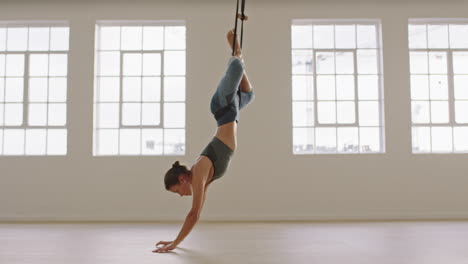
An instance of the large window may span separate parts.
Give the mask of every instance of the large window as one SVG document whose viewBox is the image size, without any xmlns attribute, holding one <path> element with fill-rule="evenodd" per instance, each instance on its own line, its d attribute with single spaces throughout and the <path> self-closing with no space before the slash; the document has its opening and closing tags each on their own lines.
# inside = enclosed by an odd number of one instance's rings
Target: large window
<svg viewBox="0 0 468 264">
<path fill-rule="evenodd" d="M 381 55 L 380 26 L 379 21 L 340 21 L 294 20 L 292 27 L 292 78 L 293 134 L 293 154 L 352 153 L 377 153 L 384 152 L 383 129 L 383 105 Z"/>
<path fill-rule="evenodd" d="M 409 29 L 409 35 L 412 112 L 412 145 L 413 153 L 468 153 L 468 21 L 460 22 L 410 20 Z"/>
<path fill-rule="evenodd" d="M 183 23 L 175 22 L 99 22 L 96 28 L 96 70 L 94 104 L 94 155 L 185 155 L 185 150 L 185 41 L 185 27 Z"/>
<path fill-rule="evenodd" d="M 68 65 L 69 31 L 67 24 L 63 22 L 45 23 L 0 23 L 0 155 L 66 155 L 67 151 L 66 109 L 67 93 L 67 71 Z"/>
</svg>

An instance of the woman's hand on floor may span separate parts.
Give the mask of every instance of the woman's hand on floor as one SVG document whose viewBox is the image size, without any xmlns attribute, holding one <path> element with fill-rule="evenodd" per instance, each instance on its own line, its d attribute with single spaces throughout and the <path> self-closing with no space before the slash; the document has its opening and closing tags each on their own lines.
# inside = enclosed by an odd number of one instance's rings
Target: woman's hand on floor
<svg viewBox="0 0 468 264">
<path fill-rule="evenodd" d="M 157 248 L 160 245 L 162 245 L 162 247 L 160 247 L 152 251 L 154 253 L 164 253 L 172 250 L 176 248 L 177 245 L 173 242 L 175 241 L 161 241 L 157 243 L 156 246 Z"/>
</svg>

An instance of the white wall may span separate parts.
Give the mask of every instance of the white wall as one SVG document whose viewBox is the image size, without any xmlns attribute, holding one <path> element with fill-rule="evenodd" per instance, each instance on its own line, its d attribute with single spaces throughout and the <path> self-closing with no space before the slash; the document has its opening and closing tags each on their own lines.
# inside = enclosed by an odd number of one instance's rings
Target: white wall
<svg viewBox="0 0 468 264">
<path fill-rule="evenodd" d="M 239 128 L 239 148 L 227 174 L 210 186 L 202 220 L 304 220 L 327 219 L 413 219 L 468 218 L 468 187 L 467 155 L 411 155 L 410 113 L 407 38 L 407 18 L 455 17 L 468 19 L 468 4 L 461 1 L 414 1 L 360 1 L 353 5 L 347 1 L 248 1 L 247 12 L 251 17 L 246 26 L 244 54 L 248 72 L 257 92 L 256 102 L 243 112 Z M 69 19 L 71 27 L 68 118 L 69 140 L 67 157 L 0 157 L 0 220 L 182 220 L 190 208 L 190 198 L 181 198 L 163 189 L 163 174 L 174 161 L 174 157 L 92 157 L 92 127 L 94 28 L 95 20 L 142 19 L 186 19 L 187 25 L 187 155 L 178 159 L 190 165 L 214 134 L 215 124 L 208 107 L 211 95 L 224 69 L 229 53 L 225 33 L 233 24 L 234 1 L 168 1 L 166 5 L 158 1 L 102 1 L 98 3 L 73 1 L 30 1 L 0 2 L 0 20 Z M 290 23 L 295 18 L 382 18 L 384 54 L 386 153 L 375 155 L 320 155 L 292 156 L 291 103 Z"/>
</svg>

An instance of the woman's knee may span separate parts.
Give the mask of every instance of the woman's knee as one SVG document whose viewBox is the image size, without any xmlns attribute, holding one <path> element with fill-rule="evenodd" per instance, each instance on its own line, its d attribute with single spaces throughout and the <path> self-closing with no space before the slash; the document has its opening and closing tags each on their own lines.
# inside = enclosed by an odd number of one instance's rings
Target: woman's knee
<svg viewBox="0 0 468 264">
<path fill-rule="evenodd" d="M 238 57 L 232 56 L 229 62 L 228 71 L 232 74 L 238 77 L 242 77 L 242 76 L 244 72 L 244 65 L 240 58 Z"/>
</svg>

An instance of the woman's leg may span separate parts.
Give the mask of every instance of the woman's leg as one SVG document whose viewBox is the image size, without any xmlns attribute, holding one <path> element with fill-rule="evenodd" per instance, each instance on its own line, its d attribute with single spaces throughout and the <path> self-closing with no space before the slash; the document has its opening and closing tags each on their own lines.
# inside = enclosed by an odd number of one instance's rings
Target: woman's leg
<svg viewBox="0 0 468 264">
<path fill-rule="evenodd" d="M 255 96 L 254 95 L 253 91 L 252 86 L 248 78 L 246 71 L 244 70 L 243 76 L 240 85 L 240 91 L 238 92 L 239 102 L 239 110 L 243 109 L 246 106 L 252 102 Z M 234 37 L 234 31 L 232 30 L 228 32 L 227 37 L 228 42 L 232 50 L 233 39 Z M 242 58 L 242 55 L 238 38 L 236 38 L 236 45 L 235 56 Z"/>
</svg>

